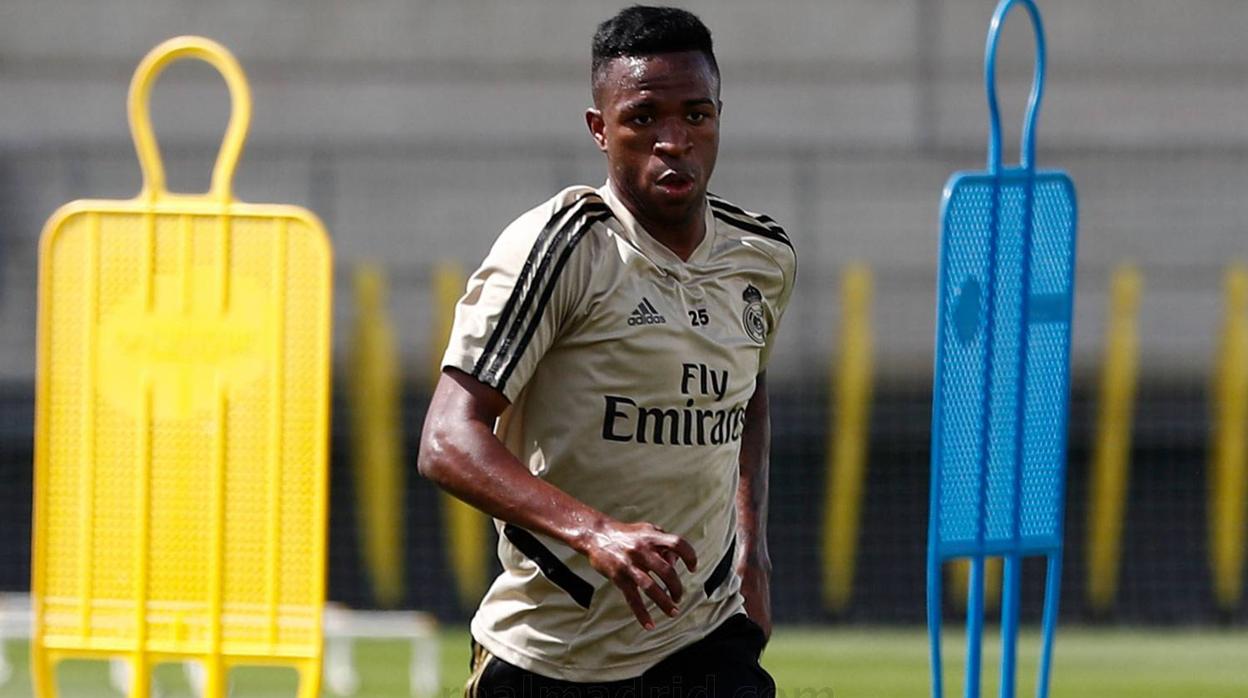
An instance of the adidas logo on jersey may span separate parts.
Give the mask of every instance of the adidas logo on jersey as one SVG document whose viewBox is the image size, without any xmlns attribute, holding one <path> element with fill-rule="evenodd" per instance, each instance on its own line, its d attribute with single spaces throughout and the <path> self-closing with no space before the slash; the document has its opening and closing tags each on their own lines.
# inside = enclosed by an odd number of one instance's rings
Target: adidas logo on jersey
<svg viewBox="0 0 1248 698">
<path fill-rule="evenodd" d="M 628 320 L 628 325 L 631 326 L 665 324 L 666 320 L 652 304 L 649 300 L 643 297 L 642 300 L 634 310 Z"/>
</svg>

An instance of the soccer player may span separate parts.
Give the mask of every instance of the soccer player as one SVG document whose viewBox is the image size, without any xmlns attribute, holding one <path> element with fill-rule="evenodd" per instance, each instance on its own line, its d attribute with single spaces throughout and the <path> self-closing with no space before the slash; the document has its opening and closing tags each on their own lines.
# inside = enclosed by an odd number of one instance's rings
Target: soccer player
<svg viewBox="0 0 1248 698">
<path fill-rule="evenodd" d="M 757 661 L 770 633 L 769 560 L 765 535 L 769 430 L 764 368 L 794 283 L 796 259 L 788 237 L 774 221 L 706 193 L 717 155 L 721 113 L 720 78 L 709 31 L 696 16 L 680 9 L 634 6 L 601 24 L 593 39 L 592 96 L 585 122 L 607 162 L 608 180 L 602 187 L 573 186 L 518 218 L 503 231 L 458 302 L 451 339 L 422 435 L 418 468 L 438 485 L 497 519 L 502 572 L 488 590 L 472 622 L 473 660 L 467 696 L 535 696 L 554 689 L 567 696 L 773 695 L 776 685 Z"/>
</svg>

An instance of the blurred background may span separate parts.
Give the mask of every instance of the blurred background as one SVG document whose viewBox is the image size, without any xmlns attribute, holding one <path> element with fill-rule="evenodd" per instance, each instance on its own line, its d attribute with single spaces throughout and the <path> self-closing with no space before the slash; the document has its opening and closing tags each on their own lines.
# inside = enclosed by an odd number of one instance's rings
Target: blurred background
<svg viewBox="0 0 1248 698">
<path fill-rule="evenodd" d="M 421 608 L 452 624 L 466 622 L 493 568 L 493 533 L 487 522 L 447 502 L 415 473 L 415 449 L 450 304 L 503 225 L 569 184 L 604 182 L 604 163 L 585 131 L 590 36 L 622 3 L 594 1 L 220 0 L 214 2 L 123 0 L 4 0 L 0 10 L 0 490 L 0 592 L 28 589 L 37 249 L 41 226 L 58 206 L 75 198 L 129 198 L 142 182 L 126 123 L 125 94 L 133 69 L 148 50 L 171 35 L 196 32 L 226 44 L 241 60 L 255 96 L 252 130 L 234 187 L 240 199 L 306 205 L 327 223 L 336 252 L 330 597 L 357 608 Z M 714 33 L 723 79 L 722 153 L 711 190 L 781 222 L 799 250 L 798 284 L 769 371 L 773 418 L 771 528 L 776 619 L 781 623 L 923 623 L 935 269 L 942 187 L 952 171 L 984 168 L 986 129 L 982 51 L 993 0 L 854 0 L 678 2 L 699 13 Z M 1063 617 L 1085 623 L 1244 625 L 1245 430 L 1248 426 L 1248 281 L 1236 261 L 1248 256 L 1248 4 L 1239 0 L 1042 0 L 1049 41 L 1049 79 L 1039 127 L 1039 166 L 1069 170 L 1078 186 L 1080 207 Z M 206 66 L 179 63 L 157 85 L 152 109 L 173 190 L 204 191 L 230 107 L 224 83 Z M 1001 83 L 1008 160 L 1014 160 L 1035 45 L 1019 13 L 1003 36 Z M 1028 575 L 1024 618 L 1037 618 L 1040 574 Z"/>
</svg>

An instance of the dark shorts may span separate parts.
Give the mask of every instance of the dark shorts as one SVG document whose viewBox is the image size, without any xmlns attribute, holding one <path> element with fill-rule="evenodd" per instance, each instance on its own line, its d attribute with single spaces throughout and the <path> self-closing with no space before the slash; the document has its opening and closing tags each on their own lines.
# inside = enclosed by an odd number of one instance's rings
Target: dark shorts
<svg viewBox="0 0 1248 698">
<path fill-rule="evenodd" d="M 548 678 L 512 665 L 491 654 L 474 641 L 470 667 L 472 672 L 465 689 L 465 698 L 772 698 L 775 694 L 775 682 L 758 662 L 765 640 L 762 630 L 742 613 L 726 621 L 705 638 L 678 651 L 634 679 L 600 683 L 575 683 Z"/>
</svg>

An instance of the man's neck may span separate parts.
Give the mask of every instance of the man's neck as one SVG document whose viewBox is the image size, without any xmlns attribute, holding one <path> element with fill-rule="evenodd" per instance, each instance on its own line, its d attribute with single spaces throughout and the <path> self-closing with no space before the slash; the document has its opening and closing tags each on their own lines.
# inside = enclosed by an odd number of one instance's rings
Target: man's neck
<svg viewBox="0 0 1248 698">
<path fill-rule="evenodd" d="M 612 184 L 615 195 L 627 208 L 639 225 L 652 237 L 683 261 L 688 261 L 705 237 L 706 233 L 705 209 L 706 205 L 705 196 L 685 220 L 677 222 L 663 222 L 655 221 L 645 216 L 633 202 Z"/>
<path fill-rule="evenodd" d="M 706 231 L 704 211 L 705 211 L 705 202 L 689 219 L 677 225 L 655 223 L 644 218 L 634 211 L 634 215 L 648 233 L 683 261 L 688 261 L 705 237 Z"/>
</svg>

